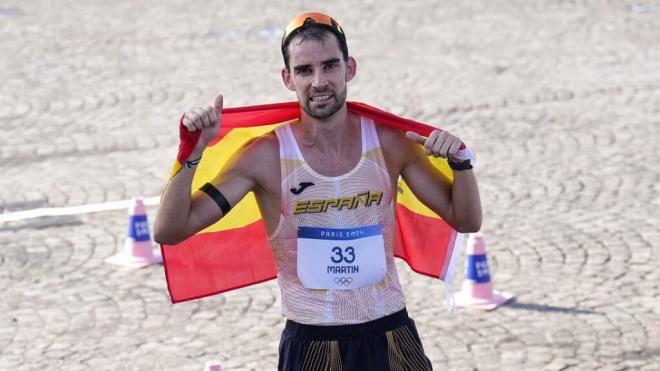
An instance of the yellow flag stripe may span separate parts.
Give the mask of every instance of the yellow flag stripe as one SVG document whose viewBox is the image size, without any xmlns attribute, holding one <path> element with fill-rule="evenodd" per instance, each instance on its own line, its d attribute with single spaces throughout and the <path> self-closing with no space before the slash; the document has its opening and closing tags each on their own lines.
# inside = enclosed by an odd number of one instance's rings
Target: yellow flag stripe
<svg viewBox="0 0 660 371">
<path fill-rule="evenodd" d="M 228 162 L 231 156 L 250 140 L 267 133 L 283 123 L 279 123 L 271 125 L 242 128 L 236 128 L 232 130 L 221 140 L 213 146 L 206 149 L 196 171 L 192 184 L 192 192 L 196 191 L 204 184 L 212 180 L 221 171 L 223 166 Z M 217 222 L 198 233 L 206 233 L 243 227 L 259 220 L 261 216 L 254 194 L 250 191 L 238 204 L 234 206 L 229 214 Z M 405 182 L 401 180 L 398 182 L 399 190 L 398 201 L 412 211 L 425 216 L 437 218 L 439 217 L 421 202 L 416 197 Z M 449 182 L 453 184 L 453 173 L 445 159 L 429 157 L 431 162 Z M 170 175 L 173 176 L 183 166 L 176 161 Z"/>
<path fill-rule="evenodd" d="M 437 214 L 432 211 L 421 202 L 417 198 L 413 193 L 409 187 L 402 179 L 398 181 L 399 193 L 397 199 L 398 203 L 402 204 L 412 211 L 422 215 L 435 218 L 439 218 Z M 429 159 L 434 167 L 436 167 L 447 180 L 451 183 L 453 183 L 453 172 L 449 166 L 446 159 L 430 157 Z"/>
<path fill-rule="evenodd" d="M 266 134 L 283 123 L 278 123 L 272 125 L 233 129 L 217 143 L 211 147 L 207 147 L 193 179 L 192 186 L 193 192 L 197 190 L 204 184 L 212 180 L 219 173 L 230 158 L 237 151 L 246 143 L 253 138 Z M 198 233 L 205 233 L 243 227 L 259 220 L 261 217 L 254 194 L 251 192 L 236 205 L 232 209 L 228 215 L 212 225 Z"/>
</svg>

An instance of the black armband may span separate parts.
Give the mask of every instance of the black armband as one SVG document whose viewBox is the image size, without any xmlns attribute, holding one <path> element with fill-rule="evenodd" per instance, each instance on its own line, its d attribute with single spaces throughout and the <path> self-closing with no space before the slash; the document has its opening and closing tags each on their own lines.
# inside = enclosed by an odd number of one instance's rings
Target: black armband
<svg viewBox="0 0 660 371">
<path fill-rule="evenodd" d="M 199 189 L 205 193 L 213 199 L 222 211 L 224 216 L 230 211 L 231 207 L 229 203 L 222 193 L 210 183 L 206 183 Z"/>
</svg>

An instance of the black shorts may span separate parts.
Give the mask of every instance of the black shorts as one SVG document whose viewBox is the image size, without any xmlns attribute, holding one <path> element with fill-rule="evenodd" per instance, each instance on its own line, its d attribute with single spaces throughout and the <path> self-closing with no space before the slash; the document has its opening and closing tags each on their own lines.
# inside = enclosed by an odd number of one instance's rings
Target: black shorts
<svg viewBox="0 0 660 371">
<path fill-rule="evenodd" d="M 284 371 L 392 371 L 421 371 L 432 370 L 431 364 L 425 354 L 413 320 L 408 317 L 407 310 L 403 310 L 376 320 L 356 325 L 322 326 L 306 325 L 287 320 L 280 342 L 278 371 Z"/>
</svg>

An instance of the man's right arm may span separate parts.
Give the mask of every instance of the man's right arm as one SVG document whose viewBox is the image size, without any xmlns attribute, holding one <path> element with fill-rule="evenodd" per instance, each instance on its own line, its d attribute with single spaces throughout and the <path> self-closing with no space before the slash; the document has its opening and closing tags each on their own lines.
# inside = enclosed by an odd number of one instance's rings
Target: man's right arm
<svg viewBox="0 0 660 371">
<path fill-rule="evenodd" d="M 154 238 L 156 242 L 166 244 L 175 244 L 184 240 L 223 217 L 223 211 L 210 196 L 201 191 L 192 192 L 192 181 L 197 165 L 182 166 L 182 167 L 167 185 L 162 196 L 154 227 Z M 220 126 L 222 105 L 222 95 L 216 98 L 215 107 L 200 108 L 186 112 L 183 117 L 182 123 L 189 132 L 201 131 L 199 138 L 192 151 L 183 161 L 193 161 L 200 158 L 207 144 L 216 137 Z M 230 206 L 234 205 L 254 188 L 255 182 L 250 173 L 240 170 L 245 166 L 241 160 L 230 162 L 226 168 L 211 183 L 227 200 Z"/>
<path fill-rule="evenodd" d="M 164 191 L 154 225 L 154 238 L 156 242 L 166 244 L 176 244 L 188 238 L 208 226 L 216 222 L 224 216 L 220 207 L 209 195 L 197 189 L 193 194 L 191 186 L 195 168 L 183 167 L 171 180 Z M 240 161 L 237 163 L 229 164 L 216 179 L 210 182 L 226 199 L 230 207 L 234 206 L 248 193 L 254 189 L 255 181 L 241 170 L 242 165 Z"/>
</svg>

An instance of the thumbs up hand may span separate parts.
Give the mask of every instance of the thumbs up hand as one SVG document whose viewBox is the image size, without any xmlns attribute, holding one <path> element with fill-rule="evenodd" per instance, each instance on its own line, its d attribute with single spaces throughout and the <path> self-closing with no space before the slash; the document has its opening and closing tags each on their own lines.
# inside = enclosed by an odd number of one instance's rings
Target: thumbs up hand
<svg viewBox="0 0 660 371">
<path fill-rule="evenodd" d="M 215 124 L 219 124 L 221 117 L 221 113 L 223 106 L 223 95 L 217 95 L 214 106 L 200 107 L 192 109 L 184 113 L 182 123 L 188 131 L 193 132 L 207 128 L 213 128 Z"/>
<path fill-rule="evenodd" d="M 202 107 L 194 108 L 184 113 L 180 121 L 180 145 L 178 158 L 181 163 L 190 158 L 199 158 L 209 142 L 216 138 L 220 129 L 221 119 L 221 114 L 223 106 L 223 95 L 218 95 L 215 100 L 214 106 Z"/>
<path fill-rule="evenodd" d="M 438 130 L 434 130 L 427 138 L 411 131 L 406 132 L 406 138 L 414 142 L 424 146 L 426 155 L 437 157 L 446 158 L 451 161 L 460 161 L 458 154 L 459 151 L 463 145 L 462 140 L 446 131 Z"/>
</svg>

